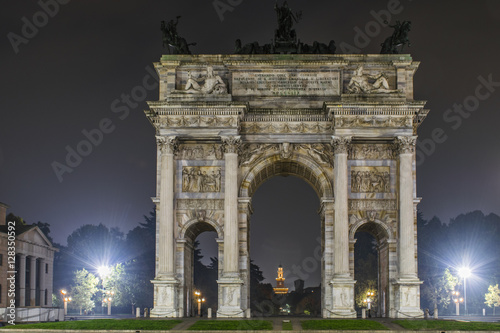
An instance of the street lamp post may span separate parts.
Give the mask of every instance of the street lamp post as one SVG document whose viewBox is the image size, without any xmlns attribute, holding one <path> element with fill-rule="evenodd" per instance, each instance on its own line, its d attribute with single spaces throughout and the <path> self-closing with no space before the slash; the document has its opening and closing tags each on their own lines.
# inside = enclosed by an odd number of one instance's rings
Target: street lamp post
<svg viewBox="0 0 500 333">
<path fill-rule="evenodd" d="M 370 291 L 366 293 L 367 298 L 363 301 L 366 303 L 367 303 L 368 317 L 371 317 L 371 304 L 373 300 L 372 299 L 375 294 L 373 294 L 375 293 Z"/>
<path fill-rule="evenodd" d="M 198 317 L 201 317 L 201 307 L 203 302 L 205 302 L 205 298 L 202 298 L 201 292 L 199 291 L 195 291 L 195 293 L 194 293 L 196 297 L 195 299 L 196 299 L 198 306 Z"/>
<path fill-rule="evenodd" d="M 471 272 L 470 268 L 466 267 L 460 267 L 458 271 L 459 275 L 464 278 L 464 305 L 465 311 L 464 311 L 466 316 L 468 315 L 467 304 L 467 296 L 466 289 L 467 291 L 466 284 L 467 278 L 471 276 Z"/>
<path fill-rule="evenodd" d="M 106 296 L 103 301 L 106 303 L 107 303 L 107 315 L 110 316 L 111 316 L 111 303 L 113 298 L 111 297 L 114 295 L 114 291 L 108 291 L 110 290 L 106 291 Z"/>
<path fill-rule="evenodd" d="M 459 309 L 459 304 L 464 302 L 464 298 L 459 297 L 460 293 L 457 291 L 452 291 L 452 296 L 457 298 L 453 298 L 454 303 L 455 301 L 456 307 L 456 314 L 458 317 L 460 312 Z"/>
<path fill-rule="evenodd" d="M 69 301 L 70 303 L 72 299 L 73 298 L 65 296 L 67 295 L 67 291 L 63 289 L 63 290 L 60 291 L 63 296 L 64 311 L 64 315 L 67 315 L 67 304 Z"/>
</svg>

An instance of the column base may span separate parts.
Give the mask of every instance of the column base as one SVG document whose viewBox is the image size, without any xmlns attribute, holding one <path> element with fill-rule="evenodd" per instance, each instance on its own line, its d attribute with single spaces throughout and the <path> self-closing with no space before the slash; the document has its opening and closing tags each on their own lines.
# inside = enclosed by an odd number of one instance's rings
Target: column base
<svg viewBox="0 0 500 333">
<path fill-rule="evenodd" d="M 181 312 L 178 305 L 178 289 L 179 281 L 171 277 L 158 277 L 151 281 L 154 285 L 154 307 L 150 315 L 151 317 L 176 318 L 181 317 Z"/>
<path fill-rule="evenodd" d="M 228 275 L 218 280 L 217 281 L 219 287 L 218 290 L 219 306 L 217 312 L 217 318 L 245 318 L 245 312 L 241 306 L 241 298 L 243 281 L 240 279 L 239 274 L 231 274 L 233 275 Z"/>
<path fill-rule="evenodd" d="M 332 288 L 333 298 L 332 296 L 333 305 L 331 309 L 323 308 L 323 318 L 356 318 L 356 312 L 354 309 L 354 285 L 356 282 L 348 275 L 334 277 L 330 282 Z"/>
<path fill-rule="evenodd" d="M 390 317 L 395 318 L 424 318 L 424 314 L 420 307 L 420 286 L 423 282 L 419 280 L 415 277 L 410 277 L 408 278 L 401 278 L 397 280 L 394 284 L 395 289 L 396 301 L 394 313 L 390 313 Z"/>
</svg>

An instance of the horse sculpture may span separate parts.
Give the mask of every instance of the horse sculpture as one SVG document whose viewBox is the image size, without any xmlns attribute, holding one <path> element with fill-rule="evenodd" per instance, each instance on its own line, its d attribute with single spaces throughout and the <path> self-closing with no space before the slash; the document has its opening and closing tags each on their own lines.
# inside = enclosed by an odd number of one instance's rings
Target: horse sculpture
<svg viewBox="0 0 500 333">
<path fill-rule="evenodd" d="M 191 54 L 190 49 L 189 51 L 189 46 L 197 44 L 195 43 L 187 43 L 185 39 L 179 36 L 177 32 L 177 26 L 180 16 L 177 16 L 175 21 L 171 20 L 165 25 L 165 21 L 161 21 L 161 30 L 163 33 L 163 47 L 167 47 L 168 50 L 170 50 L 168 46 L 173 47 L 173 54 Z"/>
<path fill-rule="evenodd" d="M 408 34 L 411 29 L 411 21 L 405 21 L 401 22 L 397 20 L 395 25 L 390 25 L 388 26 L 394 29 L 393 33 L 390 37 L 386 38 L 384 42 L 381 45 L 382 48 L 380 54 L 398 54 L 403 52 L 404 45 L 411 46 L 411 44 L 408 38 Z M 385 20 L 384 23 L 389 24 Z"/>
</svg>

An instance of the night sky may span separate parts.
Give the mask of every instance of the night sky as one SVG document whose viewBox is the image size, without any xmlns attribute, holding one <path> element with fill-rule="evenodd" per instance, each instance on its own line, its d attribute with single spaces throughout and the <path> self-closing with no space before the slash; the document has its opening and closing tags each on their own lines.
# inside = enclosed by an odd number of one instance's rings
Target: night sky
<svg viewBox="0 0 500 333">
<path fill-rule="evenodd" d="M 76 1 L 60 0 L 59 8 L 48 7 L 51 17 L 40 13 L 45 1 L 6 1 L 1 12 L 0 93 L 0 201 L 12 206 L 10 211 L 31 223 L 39 221 L 50 223 L 54 240 L 65 245 L 67 235 L 81 225 L 103 223 L 126 232 L 137 225 L 154 208 L 150 198 L 155 195 L 156 148 L 153 128 L 145 118 L 146 100 L 157 100 L 158 89 L 150 90 L 147 97 L 130 105 L 128 115 L 112 113 L 112 103 L 142 83 L 162 54 L 160 22 L 181 15 L 178 32 L 190 42 L 198 42 L 191 50 L 196 54 L 232 53 L 235 41 L 269 43 L 277 26 L 273 1 L 253 0 L 216 0 L 227 6 L 224 13 L 217 12 L 212 1 L 120 1 L 98 0 Z M 392 22 L 408 19 L 412 21 L 410 53 L 421 65 L 415 76 L 415 99 L 428 101 L 427 106 L 431 111 L 419 130 L 419 148 L 417 192 L 423 199 L 419 207 L 426 219 L 436 215 L 444 222 L 461 213 L 479 209 L 486 213 L 500 214 L 500 132 L 497 127 L 500 122 L 500 67 L 498 63 L 500 22 L 500 2 L 494 0 L 462 1 L 409 0 L 393 1 L 292 1 L 288 3 L 293 10 L 303 10 L 302 20 L 295 27 L 299 39 L 304 43 L 336 41 L 338 54 L 349 47 L 359 53 L 379 53 L 381 42 L 393 32 L 391 28 L 380 26 L 385 16 L 375 19 L 376 13 L 390 9 Z M 267 278 L 274 279 L 276 267 L 280 262 L 287 268 L 312 256 L 320 234 L 318 210 L 319 201 L 311 187 L 301 180 L 280 177 L 271 179 L 257 191 L 253 204 L 251 252 L 253 259 L 262 267 Z M 68 147 L 74 149 L 86 137 L 82 133 L 96 128 L 108 119 L 109 130 L 87 156 L 59 179 L 53 171 L 54 162 L 64 163 Z M 430 141 L 434 132 L 444 133 L 446 140 Z M 320 281 L 318 271 L 314 277 L 305 284 L 313 285 Z M 35 21 L 39 27 L 35 30 L 24 27 Z M 294 213 L 289 207 L 301 207 Z"/>
</svg>

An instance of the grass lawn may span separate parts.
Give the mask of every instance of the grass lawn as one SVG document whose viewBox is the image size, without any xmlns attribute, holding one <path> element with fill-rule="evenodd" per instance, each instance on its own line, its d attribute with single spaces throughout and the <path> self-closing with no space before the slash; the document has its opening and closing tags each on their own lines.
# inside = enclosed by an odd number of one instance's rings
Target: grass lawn
<svg viewBox="0 0 500 333">
<path fill-rule="evenodd" d="M 463 322 L 447 320 L 396 320 L 392 322 L 401 326 L 406 329 L 417 330 L 443 330 L 476 331 L 500 331 L 500 323 L 476 322 Z"/>
<path fill-rule="evenodd" d="M 283 320 L 282 326 L 282 330 L 293 330 L 291 321 L 285 322 Z"/>
<path fill-rule="evenodd" d="M 271 321 L 257 320 L 200 320 L 188 328 L 190 330 L 272 330 L 272 325 Z"/>
<path fill-rule="evenodd" d="M 52 322 L 32 324 L 24 324 L 8 325 L 1 328 L 16 329 L 67 329 L 90 330 L 170 330 L 176 325 L 182 322 L 181 320 L 146 320 L 124 319 L 96 319 L 94 320 L 68 321 L 60 322 Z"/>
<path fill-rule="evenodd" d="M 388 328 L 378 322 L 370 320 L 348 319 L 332 319 L 328 320 L 307 320 L 301 321 L 302 327 L 305 330 L 387 330 Z"/>
</svg>

